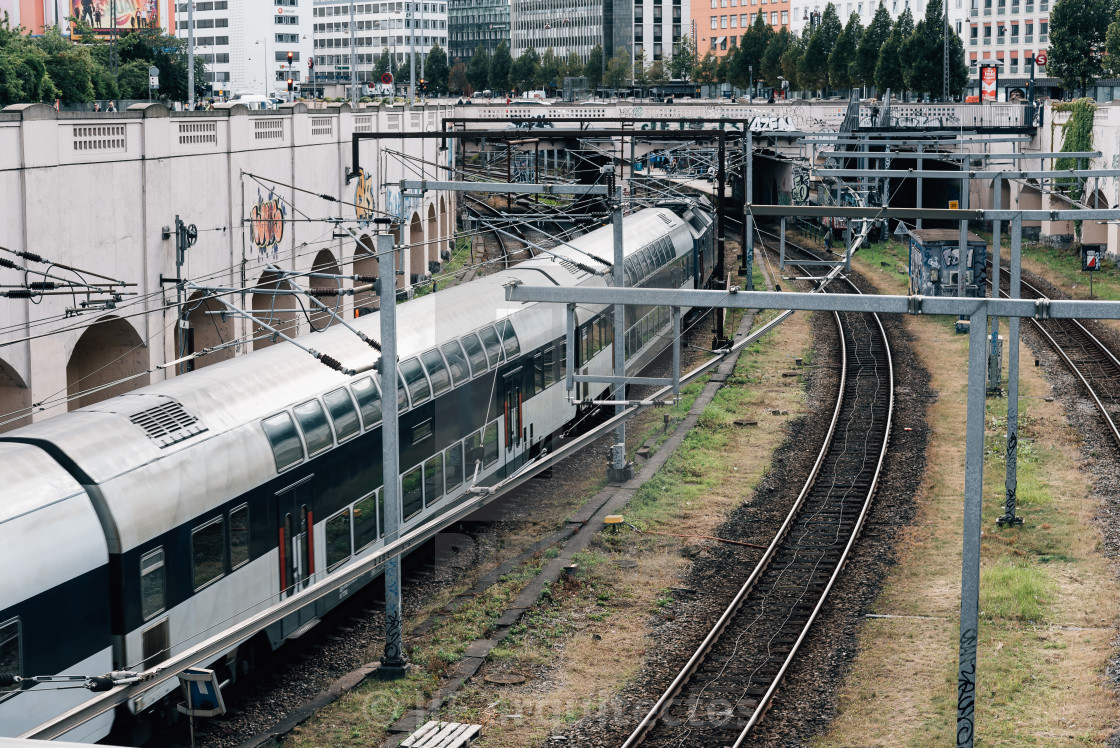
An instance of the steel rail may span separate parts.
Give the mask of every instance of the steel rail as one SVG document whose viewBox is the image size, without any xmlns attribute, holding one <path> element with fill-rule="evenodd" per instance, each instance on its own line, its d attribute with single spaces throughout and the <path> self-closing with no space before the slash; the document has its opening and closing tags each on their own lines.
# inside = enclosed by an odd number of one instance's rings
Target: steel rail
<svg viewBox="0 0 1120 748">
<path fill-rule="evenodd" d="M 1065 349 L 1041 320 L 1030 318 L 1036 328 L 1070 370 L 1081 382 L 1103 417 L 1108 429 L 1117 445 L 1120 446 L 1120 429 L 1098 395 L 1097 389 L 1090 380 L 1092 376 L 1088 376 L 1073 360 Z M 1050 320 L 1057 327 L 1063 327 L 1062 323 L 1071 323 L 1076 331 L 1087 338 L 1095 347 L 1101 358 L 1107 361 L 1120 373 L 1120 360 L 1094 335 L 1077 319 L 1060 320 Z M 1021 287 L 1034 294 L 1036 298 L 1049 298 L 1041 290 L 1025 281 L 1021 280 Z M 1000 288 L 1000 295 L 1010 298 L 1009 293 Z M 989 278 L 988 285 L 992 284 Z"/>
<path fill-rule="evenodd" d="M 848 376 L 847 346 L 839 313 L 833 312 L 840 334 L 842 368 L 836 403 L 826 436 L 808 478 L 779 530 L 748 578 L 694 653 L 669 686 L 624 743 L 622 748 L 632 748 L 642 743 L 672 705 L 680 692 L 687 685 L 730 624 L 777 554 L 815 485 L 822 466 L 831 448 L 844 402 Z M 817 603 L 766 692 L 759 700 L 746 726 L 740 733 L 735 745 L 739 747 L 767 709 L 780 682 L 816 619 L 839 575 L 862 528 L 876 488 L 889 442 L 894 399 L 893 366 L 886 334 L 878 315 L 873 315 L 884 347 L 889 391 L 885 428 L 872 480 L 851 534 Z M 838 269 L 830 275 L 830 280 L 838 275 Z M 857 293 L 858 289 L 846 280 Z"/>
</svg>

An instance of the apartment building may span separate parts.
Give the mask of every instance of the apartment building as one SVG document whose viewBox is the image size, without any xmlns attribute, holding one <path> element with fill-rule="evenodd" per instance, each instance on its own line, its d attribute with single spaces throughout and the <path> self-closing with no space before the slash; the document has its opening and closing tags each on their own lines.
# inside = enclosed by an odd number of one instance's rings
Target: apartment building
<svg viewBox="0 0 1120 748">
<path fill-rule="evenodd" d="M 1032 66 L 1029 61 L 1049 48 L 1049 12 L 1055 0 L 950 0 L 950 21 L 962 37 L 970 72 L 968 95 L 979 95 L 979 67 L 988 64 L 995 65 L 998 72 L 997 95 L 1002 102 L 1015 97 L 1026 98 Z M 1036 93 L 1050 93 L 1049 89 L 1059 86 L 1058 80 L 1046 76 L 1044 69 L 1034 69 Z M 1109 91 L 1105 100 L 1112 99 Z"/>
<path fill-rule="evenodd" d="M 696 48 L 698 55 L 702 56 L 710 52 L 718 57 L 737 47 L 742 36 L 755 21 L 756 16 L 761 14 L 764 21 L 776 30 L 783 28 L 791 29 L 791 0 L 692 0 L 691 13 L 695 22 Z"/>
</svg>

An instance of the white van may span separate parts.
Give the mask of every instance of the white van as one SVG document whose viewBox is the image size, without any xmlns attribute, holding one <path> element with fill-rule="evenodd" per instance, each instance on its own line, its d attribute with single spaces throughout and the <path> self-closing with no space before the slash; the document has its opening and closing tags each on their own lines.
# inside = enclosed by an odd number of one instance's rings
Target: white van
<svg viewBox="0 0 1120 748">
<path fill-rule="evenodd" d="M 276 109 L 276 105 L 273 99 L 257 94 L 237 94 L 230 102 L 244 105 L 251 110 L 272 110 Z"/>
</svg>

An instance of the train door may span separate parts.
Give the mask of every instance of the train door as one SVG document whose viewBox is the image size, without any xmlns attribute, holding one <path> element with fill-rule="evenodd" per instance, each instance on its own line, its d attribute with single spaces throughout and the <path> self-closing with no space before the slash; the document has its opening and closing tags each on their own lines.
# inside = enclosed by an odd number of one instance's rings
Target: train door
<svg viewBox="0 0 1120 748">
<path fill-rule="evenodd" d="M 314 539 L 312 530 L 314 518 L 311 489 L 313 476 L 310 475 L 276 494 L 277 535 L 278 539 L 279 589 L 282 600 L 290 597 L 308 586 L 314 573 Z M 314 604 L 285 617 L 281 625 L 282 636 L 286 638 L 294 631 L 314 618 Z"/>
<path fill-rule="evenodd" d="M 524 367 L 519 367 L 503 376 L 503 412 L 505 435 L 505 442 L 504 459 L 507 475 L 517 468 L 523 460 L 523 396 L 521 379 Z"/>
</svg>

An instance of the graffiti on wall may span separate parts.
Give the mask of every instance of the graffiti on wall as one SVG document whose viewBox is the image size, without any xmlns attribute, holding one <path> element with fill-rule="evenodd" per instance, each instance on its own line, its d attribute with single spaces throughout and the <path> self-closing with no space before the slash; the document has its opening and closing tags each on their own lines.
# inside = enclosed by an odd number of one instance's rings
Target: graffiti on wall
<svg viewBox="0 0 1120 748">
<path fill-rule="evenodd" d="M 252 242 L 261 253 L 267 253 L 270 248 L 275 255 L 284 233 L 284 218 L 286 214 L 286 208 L 271 189 L 266 198 L 258 187 L 258 194 L 257 201 L 252 207 L 249 214 L 251 237 Z"/>
<path fill-rule="evenodd" d="M 366 224 L 375 217 L 376 209 L 376 198 L 374 180 L 372 175 L 359 167 L 354 201 L 357 220 Z"/>
<path fill-rule="evenodd" d="M 413 196 L 402 196 L 399 187 L 389 186 L 386 190 L 385 213 L 400 223 L 405 223 L 410 215 L 419 209 L 421 198 Z"/>
</svg>

